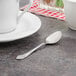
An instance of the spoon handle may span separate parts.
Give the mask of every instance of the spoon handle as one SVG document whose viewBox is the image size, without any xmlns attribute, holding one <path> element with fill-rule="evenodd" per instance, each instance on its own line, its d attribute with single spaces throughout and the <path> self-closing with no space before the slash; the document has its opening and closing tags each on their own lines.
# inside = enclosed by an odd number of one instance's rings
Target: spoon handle
<svg viewBox="0 0 76 76">
<path fill-rule="evenodd" d="M 36 47 L 28 52 L 21 55 L 19 55 L 15 58 L 17 59 L 21 59 L 19 60 L 26 58 L 27 57 L 37 50 L 37 49 L 46 44 L 47 43 L 42 43 Z"/>
</svg>

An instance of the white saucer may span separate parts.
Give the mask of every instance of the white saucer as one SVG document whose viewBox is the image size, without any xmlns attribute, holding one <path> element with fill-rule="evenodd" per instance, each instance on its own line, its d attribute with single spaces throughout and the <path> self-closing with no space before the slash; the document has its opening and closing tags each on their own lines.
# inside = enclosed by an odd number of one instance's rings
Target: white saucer
<svg viewBox="0 0 76 76">
<path fill-rule="evenodd" d="M 13 31 L 9 33 L 1 34 L 0 35 L 0 42 L 7 42 L 12 41 L 23 38 L 29 36 L 33 34 L 39 30 L 41 26 L 41 22 L 39 18 L 36 16 L 28 12 L 26 12 L 21 19 L 18 25 L 17 26 L 16 30 Z"/>
</svg>

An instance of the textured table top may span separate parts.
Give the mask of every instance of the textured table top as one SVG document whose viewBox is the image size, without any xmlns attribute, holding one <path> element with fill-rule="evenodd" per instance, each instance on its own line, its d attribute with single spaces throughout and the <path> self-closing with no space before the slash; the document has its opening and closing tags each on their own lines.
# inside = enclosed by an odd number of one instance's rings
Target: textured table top
<svg viewBox="0 0 76 76">
<path fill-rule="evenodd" d="M 37 16 L 41 19 L 42 25 L 38 32 L 37 32 L 34 34 L 26 38 L 22 39 L 7 43 L 0 43 L 0 76 L 71 76 L 69 75 L 73 76 L 76 76 L 75 72 L 76 70 L 76 41 L 76 31 L 74 31 L 70 30 L 67 26 L 68 24 L 66 22 L 55 19 L 42 16 L 35 15 Z M 46 37 L 50 34 L 56 31 L 58 31 L 58 30 L 62 31 L 63 35 L 62 39 L 56 44 L 54 45 L 50 45 L 44 46 L 37 50 L 37 51 L 27 58 L 23 60 L 17 60 L 15 59 L 17 55 L 22 54 L 32 49 L 45 40 Z M 71 72 L 74 74 L 69 74 L 67 73 Z"/>
</svg>

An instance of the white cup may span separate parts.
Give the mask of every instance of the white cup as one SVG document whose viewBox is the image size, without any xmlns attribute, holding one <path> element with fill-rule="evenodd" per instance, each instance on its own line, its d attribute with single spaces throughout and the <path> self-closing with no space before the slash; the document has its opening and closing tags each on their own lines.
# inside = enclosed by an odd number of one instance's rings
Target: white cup
<svg viewBox="0 0 76 76">
<path fill-rule="evenodd" d="M 28 11 L 28 10 L 31 6 L 33 2 L 33 0 L 30 0 L 27 8 L 18 16 L 19 10 L 19 0 L 0 0 L 0 33 L 5 33 L 10 32 L 16 29 L 17 24 L 19 20 L 26 11 Z"/>
<path fill-rule="evenodd" d="M 66 21 L 67 21 L 69 25 L 67 26 L 73 30 L 76 30 L 76 0 L 63 0 L 64 4 L 64 12 L 66 17 Z"/>
</svg>

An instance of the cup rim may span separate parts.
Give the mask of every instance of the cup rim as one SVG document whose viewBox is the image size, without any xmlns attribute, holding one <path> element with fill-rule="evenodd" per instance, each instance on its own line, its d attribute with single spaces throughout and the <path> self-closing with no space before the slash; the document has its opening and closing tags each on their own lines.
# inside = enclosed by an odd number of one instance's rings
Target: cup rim
<svg viewBox="0 0 76 76">
<path fill-rule="evenodd" d="M 72 3 L 76 3 L 76 0 L 65 0 Z"/>
</svg>

